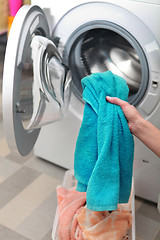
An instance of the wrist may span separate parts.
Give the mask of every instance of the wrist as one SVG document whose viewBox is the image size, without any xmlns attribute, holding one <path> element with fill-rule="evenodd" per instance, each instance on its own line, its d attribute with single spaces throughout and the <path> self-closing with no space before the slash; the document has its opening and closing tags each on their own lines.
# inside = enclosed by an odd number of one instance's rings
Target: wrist
<svg viewBox="0 0 160 240">
<path fill-rule="evenodd" d="M 139 117 L 135 122 L 131 124 L 130 129 L 133 135 L 134 135 L 139 138 L 140 138 L 142 134 L 144 134 L 147 124 L 147 121 L 141 117 Z"/>
</svg>

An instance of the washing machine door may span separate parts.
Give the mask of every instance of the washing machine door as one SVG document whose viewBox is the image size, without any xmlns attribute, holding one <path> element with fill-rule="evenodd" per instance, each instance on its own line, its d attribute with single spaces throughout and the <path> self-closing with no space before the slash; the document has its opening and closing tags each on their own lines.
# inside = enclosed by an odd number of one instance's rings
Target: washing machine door
<svg viewBox="0 0 160 240">
<path fill-rule="evenodd" d="M 40 131 L 41 126 L 58 120 L 62 118 L 66 112 L 69 104 L 70 96 L 70 73 L 67 68 L 63 65 L 62 61 L 57 49 L 51 40 L 49 40 L 50 37 L 48 24 L 45 16 L 42 10 L 36 6 L 25 6 L 20 9 L 15 18 L 10 31 L 7 45 L 4 65 L 3 84 L 3 115 L 5 132 L 11 151 L 18 152 L 25 157 L 32 149 Z"/>
</svg>

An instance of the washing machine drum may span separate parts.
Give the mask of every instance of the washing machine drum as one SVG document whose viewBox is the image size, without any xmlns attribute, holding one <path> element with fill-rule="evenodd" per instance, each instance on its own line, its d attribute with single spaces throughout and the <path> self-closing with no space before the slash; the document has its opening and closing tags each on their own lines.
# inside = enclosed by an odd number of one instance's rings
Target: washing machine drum
<svg viewBox="0 0 160 240">
<path fill-rule="evenodd" d="M 81 63 L 83 67 L 86 74 L 89 74 L 97 72 L 103 72 L 107 70 L 111 70 L 116 74 L 121 76 L 125 78 L 131 90 L 131 94 L 137 92 L 139 88 L 141 80 L 142 74 L 141 67 L 138 55 L 131 45 L 124 39 L 119 35 L 115 33 L 110 31 L 100 30 L 95 30 L 97 31 L 92 31 L 83 39 L 81 53 Z"/>
<path fill-rule="evenodd" d="M 73 80 L 73 90 L 78 97 L 82 100 L 82 89 L 80 79 L 85 76 L 94 73 L 99 72 L 103 72 L 109 70 L 125 79 L 130 90 L 129 93 L 129 102 L 135 105 L 140 101 L 143 96 L 147 86 L 148 72 L 147 67 L 147 62 L 144 55 L 142 50 L 139 47 L 138 51 L 121 35 L 112 30 L 103 29 L 99 28 L 100 29 L 96 29 L 88 31 L 80 37 L 77 42 L 73 47 L 71 52 L 70 65 L 70 69 L 72 70 Z M 143 76 L 142 71 L 145 72 L 145 82 Z M 140 58 L 143 59 L 143 64 L 141 63 Z M 143 89 L 142 86 L 142 80 L 143 82 Z"/>
</svg>

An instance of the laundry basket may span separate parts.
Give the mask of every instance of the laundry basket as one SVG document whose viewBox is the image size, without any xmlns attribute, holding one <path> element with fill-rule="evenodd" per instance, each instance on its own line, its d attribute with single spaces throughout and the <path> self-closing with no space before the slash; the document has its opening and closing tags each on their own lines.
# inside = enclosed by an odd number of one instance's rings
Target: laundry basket
<svg viewBox="0 0 160 240">
<path fill-rule="evenodd" d="M 134 188 L 134 184 L 132 184 L 132 199 L 131 203 L 132 215 L 132 227 L 130 232 L 129 233 L 128 237 L 125 239 L 130 240 L 135 240 L 135 201 Z M 75 186 L 76 184 L 76 179 L 74 177 L 74 172 L 73 170 L 70 170 L 66 171 L 63 181 L 62 186 L 66 188 L 71 188 Z M 58 235 L 58 206 L 57 208 L 53 225 L 52 236 L 52 240 L 59 240 Z M 133 181 L 132 181 L 133 183 L 135 182 Z"/>
</svg>

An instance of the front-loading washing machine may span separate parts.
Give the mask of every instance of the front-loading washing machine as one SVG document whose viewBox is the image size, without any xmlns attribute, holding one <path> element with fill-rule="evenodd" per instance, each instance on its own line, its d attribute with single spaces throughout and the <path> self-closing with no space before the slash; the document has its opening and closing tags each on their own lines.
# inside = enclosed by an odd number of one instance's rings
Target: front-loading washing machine
<svg viewBox="0 0 160 240">
<path fill-rule="evenodd" d="M 82 98 L 81 78 L 94 72 L 102 72 L 108 70 L 125 78 L 130 89 L 129 96 L 129 102 L 135 106 L 143 117 L 159 128 L 160 112 L 160 28 L 160 0 L 153 0 L 121 0 L 95 1 L 65 1 L 60 0 L 55 3 L 51 1 L 32 0 L 32 6 L 25 6 L 20 9 L 14 21 L 8 41 L 5 60 L 3 84 L 3 106 L 6 135 L 10 146 L 13 151 L 18 151 L 24 156 L 34 147 L 34 151 L 37 156 L 69 169 L 73 168 L 75 144 L 81 123 L 84 104 Z M 160 159 L 137 139 L 135 139 L 135 155 L 134 166 L 135 190 L 137 195 L 157 203 L 160 190 Z"/>
</svg>

